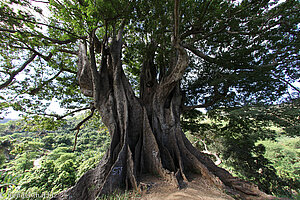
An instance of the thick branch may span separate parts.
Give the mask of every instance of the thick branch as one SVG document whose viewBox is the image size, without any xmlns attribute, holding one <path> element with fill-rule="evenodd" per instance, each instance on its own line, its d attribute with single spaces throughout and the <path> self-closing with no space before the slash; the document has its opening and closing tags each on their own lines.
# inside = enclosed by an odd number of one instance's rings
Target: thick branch
<svg viewBox="0 0 300 200">
<path fill-rule="evenodd" d="M 37 55 L 37 53 L 34 53 L 20 68 L 10 74 L 10 78 L 2 84 L 0 85 L 0 89 L 2 89 L 6 87 L 12 82 L 16 75 L 25 69 L 27 65 L 31 63 L 34 60 Z"/>
<path fill-rule="evenodd" d="M 58 120 L 62 119 L 77 112 L 78 112 L 90 109 L 90 107 L 84 107 L 86 108 L 81 108 L 70 112 L 62 116 L 58 116 L 57 119 Z"/>
<path fill-rule="evenodd" d="M 77 74 L 77 72 L 70 69 L 69 69 L 62 67 L 61 70 L 67 72 L 74 74 Z"/>
<path fill-rule="evenodd" d="M 213 58 L 204 54 L 204 53 L 198 50 L 194 47 L 188 44 L 183 44 L 182 46 L 187 49 L 189 50 L 197 56 L 209 62 L 213 63 L 217 63 L 217 61 Z"/>
<path fill-rule="evenodd" d="M 189 60 L 188 57 L 186 50 L 182 47 L 181 46 L 177 46 L 178 53 L 178 57 L 177 62 L 174 68 L 168 76 L 164 78 L 160 85 L 162 92 L 161 94 L 164 96 L 168 96 L 169 93 L 174 87 L 182 77 L 188 65 Z"/>
<path fill-rule="evenodd" d="M 91 62 L 89 66 L 90 68 L 91 75 L 93 88 L 93 95 L 96 106 L 97 105 L 99 101 L 99 89 L 100 91 L 99 85 L 100 77 L 97 68 L 96 62 L 95 49 L 94 50 L 95 44 L 95 36 L 96 38 L 95 31 L 97 30 L 93 30 L 91 34 L 90 35 L 90 48 L 89 46 Z"/>
<path fill-rule="evenodd" d="M 74 144 L 73 151 L 75 151 L 77 142 L 77 137 L 80 130 L 80 126 L 90 119 L 93 115 L 95 110 L 95 107 L 93 107 L 92 106 L 90 115 L 83 120 L 73 129 L 71 130 L 77 130 L 76 134 L 75 135 L 75 139 Z"/>
<path fill-rule="evenodd" d="M 78 81 L 80 88 L 80 89 L 84 95 L 91 97 L 93 97 L 93 83 L 91 77 L 92 76 L 91 73 L 90 66 L 88 65 L 91 65 L 90 61 L 87 56 L 88 56 L 87 51 L 87 46 L 86 41 L 81 41 L 79 45 L 78 60 L 78 71 L 77 73 Z"/>
<path fill-rule="evenodd" d="M 12 33 L 15 33 L 19 31 L 8 29 L 7 29 L 0 27 L 0 31 Z"/>
<path fill-rule="evenodd" d="M 64 53 L 68 53 L 74 55 L 78 55 L 78 51 L 74 51 L 62 48 L 61 48 L 57 49 L 57 50 Z"/>
<path fill-rule="evenodd" d="M 122 20 L 120 27 L 118 31 L 119 32 L 114 33 L 112 42 L 110 50 L 113 57 L 116 57 L 112 59 L 116 60 L 114 61 L 116 62 L 120 59 L 121 51 L 123 42 L 122 41 L 123 33 L 125 25 L 125 20 Z"/>
<path fill-rule="evenodd" d="M 174 30 L 174 39 L 173 43 L 178 53 L 177 63 L 176 64 L 169 75 L 163 79 L 159 87 L 160 87 L 162 97 L 166 97 L 167 96 L 182 77 L 188 65 L 189 60 L 188 57 L 186 50 L 180 45 L 179 30 L 179 4 L 180 0 L 175 0 L 174 13 L 174 23 L 175 21 Z"/>
<path fill-rule="evenodd" d="M 92 107 L 91 110 L 91 112 L 89 116 L 88 116 L 76 125 L 76 127 L 70 130 L 72 131 L 80 129 L 81 126 L 92 117 L 96 108 L 94 107 Z"/>
<path fill-rule="evenodd" d="M 205 150 L 201 151 L 206 154 L 215 156 L 216 160 L 214 163 L 216 164 L 214 165 L 218 165 L 217 166 L 221 164 L 222 162 L 222 161 L 218 155 L 217 154 L 210 151 L 209 151 L 205 142 L 205 140 L 200 139 L 200 140 L 204 146 Z"/>
<path fill-rule="evenodd" d="M 179 44 L 179 6 L 180 0 L 175 0 L 174 11 L 174 42 L 175 46 Z"/>
<path fill-rule="evenodd" d="M 50 38 L 46 36 L 43 35 L 42 38 L 46 39 L 50 41 L 55 44 L 60 44 L 60 45 L 64 44 L 68 44 L 76 41 L 76 39 L 71 39 L 61 40 Z M 35 36 L 40 37 L 37 35 L 32 35 Z"/>
<path fill-rule="evenodd" d="M 66 114 L 61 116 L 57 114 L 53 114 L 41 113 L 35 113 L 26 111 L 25 113 L 32 115 L 46 116 L 53 117 L 54 117 L 58 120 L 60 120 L 64 118 L 77 112 L 83 111 L 86 110 L 91 109 L 91 107 L 84 107 L 86 108 L 81 108 L 70 112 Z"/>
<path fill-rule="evenodd" d="M 288 81 L 282 78 L 281 78 L 275 74 L 273 73 L 271 74 L 279 80 L 285 83 L 291 87 L 299 93 L 300 93 L 300 89 L 296 87 Z"/>
</svg>

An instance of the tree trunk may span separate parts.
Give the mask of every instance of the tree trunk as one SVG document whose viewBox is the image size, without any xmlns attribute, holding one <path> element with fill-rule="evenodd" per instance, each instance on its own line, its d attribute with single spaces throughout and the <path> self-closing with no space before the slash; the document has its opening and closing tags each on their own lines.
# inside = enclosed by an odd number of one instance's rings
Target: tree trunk
<svg viewBox="0 0 300 200">
<path fill-rule="evenodd" d="M 57 195 L 52 199 L 93 200 L 100 196 L 117 190 L 132 189 L 138 190 L 141 177 L 145 174 L 159 175 L 171 183 L 180 188 L 188 183 L 188 174 L 197 173 L 216 187 L 234 194 L 238 194 L 244 199 L 268 199 L 267 195 L 259 190 L 256 186 L 236 178 L 223 169 L 218 167 L 207 157 L 191 145 L 182 131 L 180 124 L 180 114 L 181 98 L 179 86 L 179 81 L 187 64 L 187 56 L 185 50 L 179 49 L 177 62 L 172 71 L 159 82 L 156 80 L 157 74 L 153 67 L 153 54 L 146 55 L 141 74 L 141 90 L 140 98 L 136 97 L 123 71 L 121 62 L 122 30 L 120 30 L 118 35 L 114 37 L 110 47 L 102 50 L 102 61 L 99 71 L 96 66 L 93 44 L 89 46 L 90 57 L 88 57 L 86 44 L 81 44 L 79 52 L 79 69 L 78 73 L 79 83 L 83 94 L 93 97 L 95 102 L 94 106 L 100 113 L 103 122 L 107 127 L 111 136 L 111 143 L 107 152 L 97 167 L 85 173 L 73 187 Z M 94 42 L 94 34 L 90 35 L 90 45 Z"/>
</svg>

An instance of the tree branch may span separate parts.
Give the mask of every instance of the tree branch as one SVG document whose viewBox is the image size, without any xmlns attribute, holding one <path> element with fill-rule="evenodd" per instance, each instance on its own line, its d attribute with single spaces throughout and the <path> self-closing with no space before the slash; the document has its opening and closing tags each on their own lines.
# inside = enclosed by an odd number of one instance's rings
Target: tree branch
<svg viewBox="0 0 300 200">
<path fill-rule="evenodd" d="M 38 52 L 34 49 L 30 47 L 27 45 L 27 49 L 33 52 L 37 55 L 44 59 L 45 61 L 49 61 L 53 55 L 51 52 L 50 52 L 48 56 L 46 56 Z"/>
<path fill-rule="evenodd" d="M 53 43 L 54 44 L 68 44 L 72 42 L 75 42 L 76 40 L 77 39 L 72 39 L 60 40 L 52 38 L 49 37 L 41 34 L 35 34 L 30 32 L 17 30 L 14 30 L 2 28 L 0 26 L 0 31 L 5 32 L 13 33 L 17 33 L 17 32 L 21 34 L 28 34 L 33 37 L 41 38 L 46 39 Z"/>
<path fill-rule="evenodd" d="M 96 35 L 95 34 L 96 28 L 95 31 L 94 29 L 90 35 L 90 48 L 89 46 L 90 54 L 90 58 L 91 58 L 89 67 L 90 67 L 91 76 L 92 80 L 93 92 L 93 96 L 96 106 L 99 102 L 99 89 L 100 77 L 97 68 L 96 62 L 96 58 L 94 49 L 95 39 Z"/>
<path fill-rule="evenodd" d="M 31 112 L 27 111 L 25 111 L 26 114 L 33 115 L 42 116 L 46 116 L 58 118 L 61 117 L 59 115 L 55 114 L 40 113 Z"/>
<path fill-rule="evenodd" d="M 7 29 L 0 27 L 0 31 L 6 32 L 15 33 L 19 31 L 8 29 Z"/>
<path fill-rule="evenodd" d="M 74 36 L 78 39 L 86 39 L 86 37 L 78 36 L 70 31 L 67 30 L 59 27 L 57 27 L 47 24 L 39 22 L 37 22 L 21 18 L 20 17 L 10 16 L 11 18 L 22 21 L 34 24 L 45 26 L 55 29 L 62 31 Z"/>
<path fill-rule="evenodd" d="M 222 98 L 213 98 L 213 100 L 209 102 L 199 105 L 195 105 L 189 106 L 184 105 L 182 108 L 183 111 L 187 111 L 192 110 L 198 108 L 207 108 L 213 105 L 219 100 Z"/>
<path fill-rule="evenodd" d="M 70 69 L 69 69 L 62 67 L 62 69 L 61 67 L 62 71 L 68 72 L 73 74 L 77 74 L 77 72 Z"/>
<path fill-rule="evenodd" d="M 35 113 L 26 111 L 25 113 L 33 115 L 37 115 L 44 116 L 54 117 L 58 120 L 60 120 L 64 118 L 77 112 L 79 112 L 85 110 L 91 109 L 90 105 L 89 107 L 81 108 L 70 112 L 66 114 L 61 116 L 56 114 L 39 113 Z"/>
<path fill-rule="evenodd" d="M 300 89 L 299 89 L 293 85 L 288 81 L 284 79 L 283 79 L 276 75 L 277 74 L 272 73 L 273 76 L 277 79 L 285 83 L 291 87 L 299 93 L 300 93 Z"/>
<path fill-rule="evenodd" d="M 16 75 L 25 69 L 27 65 L 31 63 L 35 58 L 37 55 L 37 53 L 34 53 L 27 61 L 26 60 L 24 64 L 23 62 L 23 65 L 18 69 L 10 74 L 10 78 L 2 84 L 0 85 L 0 89 L 2 89 L 6 87 L 12 82 Z"/>
<path fill-rule="evenodd" d="M 197 28 L 192 27 L 192 29 L 188 30 L 181 35 L 180 37 L 182 40 L 191 35 L 202 33 L 204 31 L 202 29 L 197 27 Z"/>
<path fill-rule="evenodd" d="M 90 115 L 81 121 L 75 128 L 71 129 L 71 131 L 77 130 L 76 134 L 75 135 L 75 140 L 73 150 L 74 152 L 76 148 L 77 138 L 80 128 L 82 125 L 83 124 L 87 121 L 93 116 L 95 109 L 95 107 L 93 107 L 92 106 Z"/>
<path fill-rule="evenodd" d="M 34 89 L 30 90 L 29 94 L 32 95 L 34 95 L 38 93 L 43 87 L 44 86 L 55 79 L 56 78 L 63 72 L 62 68 L 60 71 L 51 78 L 47 80 L 42 82 L 43 83 Z"/>
<path fill-rule="evenodd" d="M 169 75 L 164 78 L 163 79 L 159 86 L 159 90 L 161 91 L 160 96 L 160 98 L 163 98 L 169 95 L 169 94 L 174 87 L 182 77 L 188 65 L 189 59 L 189 58 L 185 49 L 180 45 L 179 30 L 179 17 L 180 19 L 179 10 L 179 6 L 180 0 L 175 0 L 174 13 L 174 39 L 173 44 L 176 50 L 177 50 L 178 56 L 177 61 L 175 66 L 172 70 Z"/>
<path fill-rule="evenodd" d="M 267 109 L 266 107 L 266 112 L 265 113 L 269 115 L 273 116 L 280 120 L 284 121 L 291 125 L 294 125 L 295 123 L 295 121 L 291 120 L 290 119 L 281 117 L 280 115 L 276 113 L 277 111 L 276 112 L 272 112 L 272 110 L 271 109 Z"/>
<path fill-rule="evenodd" d="M 225 91 L 224 93 L 220 93 L 216 87 L 214 90 L 214 96 L 212 96 L 212 100 L 203 104 L 199 105 L 187 106 L 184 105 L 182 108 L 183 111 L 187 111 L 192 110 L 198 108 L 206 108 L 212 106 L 216 103 L 226 98 L 229 87 L 229 85 L 227 85 L 226 89 L 225 87 Z"/>
<path fill-rule="evenodd" d="M 189 36 L 193 34 L 198 34 L 203 32 L 203 30 L 199 25 L 197 26 L 193 26 L 192 24 L 192 29 L 185 32 L 180 36 L 182 40 Z M 197 24 L 201 24 L 203 19 L 206 14 L 208 10 L 208 9 L 212 3 L 214 1 L 204 1 L 203 4 L 203 8 L 201 12 L 202 13 L 200 17 L 198 18 L 197 23 Z"/>
<path fill-rule="evenodd" d="M 77 124 L 75 128 L 71 129 L 71 131 L 77 130 L 80 129 L 81 126 L 92 117 L 96 108 L 94 107 L 90 108 L 91 110 L 91 111 L 90 115 Z"/>
<path fill-rule="evenodd" d="M 60 116 L 56 119 L 58 120 L 62 119 L 77 112 L 80 112 L 81 111 L 90 109 L 92 107 L 88 106 L 90 107 L 81 108 L 70 112 L 62 116 Z"/>
<path fill-rule="evenodd" d="M 216 160 L 214 163 L 216 164 L 214 165 L 218 165 L 217 166 L 221 164 L 222 162 L 222 161 L 218 155 L 217 154 L 217 153 L 210 152 L 207 148 L 207 146 L 205 142 L 205 140 L 199 139 L 202 143 L 204 146 L 205 150 L 201 151 L 202 152 L 206 154 L 215 156 Z"/>
<path fill-rule="evenodd" d="M 197 56 L 209 62 L 217 64 L 217 63 L 216 59 L 213 58 L 204 54 L 204 53 L 200 51 L 194 47 L 188 44 L 182 44 L 183 47 L 189 50 Z"/>
<path fill-rule="evenodd" d="M 74 51 L 62 48 L 61 48 L 57 49 L 57 50 L 64 53 L 68 53 L 74 55 L 78 55 L 78 51 Z"/>
<path fill-rule="evenodd" d="M 179 19 L 180 15 L 179 12 L 179 8 L 180 0 L 175 0 L 174 11 L 174 46 L 175 46 L 179 45 L 180 38 L 179 37 Z"/>
<path fill-rule="evenodd" d="M 44 3 L 47 4 L 51 2 L 47 1 L 44 1 L 34 0 L 30 0 L 32 1 L 40 3 Z"/>
</svg>

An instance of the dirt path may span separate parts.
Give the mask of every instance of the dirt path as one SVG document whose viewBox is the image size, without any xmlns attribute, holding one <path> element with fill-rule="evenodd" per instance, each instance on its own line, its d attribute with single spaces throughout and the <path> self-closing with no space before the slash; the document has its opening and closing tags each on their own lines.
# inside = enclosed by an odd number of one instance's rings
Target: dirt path
<svg viewBox="0 0 300 200">
<path fill-rule="evenodd" d="M 33 163 L 34 167 L 38 168 L 37 169 L 41 167 L 41 163 L 40 163 L 43 157 L 39 157 L 41 158 L 37 158 L 36 161 L 35 159 Z"/>
</svg>

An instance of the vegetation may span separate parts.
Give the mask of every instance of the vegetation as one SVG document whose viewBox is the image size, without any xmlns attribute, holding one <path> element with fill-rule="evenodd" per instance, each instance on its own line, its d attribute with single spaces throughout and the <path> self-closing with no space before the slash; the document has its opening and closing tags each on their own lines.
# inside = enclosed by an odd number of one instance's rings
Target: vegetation
<svg viewBox="0 0 300 200">
<path fill-rule="evenodd" d="M 19 178 L 25 191 L 42 184 L 41 192 L 48 191 L 58 192 L 77 181 L 75 186 L 56 195 L 53 199 L 60 200 L 70 195 L 73 199 L 94 199 L 117 190 L 138 189 L 140 179 L 147 173 L 158 175 L 179 187 L 188 182 L 190 173 L 200 174 L 214 186 L 245 199 L 269 198 L 268 194 L 283 193 L 278 187 L 288 187 L 282 175 L 278 175 L 264 153 L 260 140 L 274 139 L 278 136 L 267 128 L 278 126 L 293 136 L 299 134 L 298 117 L 292 111 L 286 112 L 282 109 L 274 109 L 271 105 L 284 102 L 289 103 L 299 98 L 300 91 L 295 83 L 299 82 L 299 1 L 255 0 L 229 1 L 225 0 L 204 1 L 195 0 L 151 1 L 117 0 L 52 0 L 46 1 L 24 0 L 2 0 L 0 4 L 0 107 L 1 113 L 10 108 L 24 112 L 24 121 L 20 121 L 21 132 L 12 132 L 3 144 L 14 149 L 10 151 L 17 162 L 10 169 L 25 173 Z M 67 133 L 44 132 L 58 126 L 63 128 L 68 126 L 67 117 L 84 110 L 91 110 L 74 128 L 76 137 L 81 127 L 95 114 L 100 115 L 110 137 L 107 153 L 95 168 L 89 170 L 79 178 L 88 166 L 78 169 L 85 160 L 92 157 L 83 153 L 87 148 L 102 152 L 97 142 L 107 141 L 97 135 L 89 135 L 78 142 L 76 153 L 69 150 L 72 140 Z M 192 133 L 198 133 L 203 145 L 207 142 L 211 145 L 216 141 L 225 166 L 236 168 L 235 174 L 258 184 L 261 190 L 251 183 L 235 177 L 227 171 L 217 166 L 188 140 L 182 129 L 181 119 L 200 120 L 196 108 L 204 108 L 209 111 L 206 119 L 211 123 L 204 123 Z M 42 167 L 30 174 L 25 174 L 34 167 L 33 161 L 42 156 L 42 152 L 48 156 Z M 65 109 L 63 114 L 47 110 L 51 102 L 57 100 Z M 92 129 L 98 130 L 99 122 Z M 32 133 L 41 134 L 32 137 Z M 46 133 L 45 138 L 38 138 Z M 3 155 L 0 160 L 3 165 Z M 14 123 L 10 128 L 14 130 Z"/>
<path fill-rule="evenodd" d="M 189 115 L 183 119 L 183 123 L 185 130 L 189 132 L 191 138 L 199 149 L 209 151 L 214 161 L 217 157 L 222 160 L 221 166 L 227 169 L 232 173 L 240 177 L 255 183 L 264 191 L 277 196 L 286 197 L 290 197 L 298 193 L 300 188 L 299 175 L 299 138 L 299 121 L 296 120 L 300 115 L 299 99 L 292 102 L 275 106 L 263 107 L 259 106 L 253 107 L 245 107 L 237 109 L 224 109 L 210 111 L 205 115 L 201 113 L 193 114 L 194 118 Z"/>
<path fill-rule="evenodd" d="M 16 197 L 22 194 L 45 196 L 48 197 L 74 185 L 77 180 L 88 170 L 95 167 L 101 159 L 109 145 L 110 139 L 106 128 L 98 128 L 102 126 L 95 117 L 80 130 L 77 143 L 76 150 L 73 152 L 74 144 L 74 131 L 70 131 L 85 116 L 81 115 L 67 120 L 64 126 L 54 131 L 45 130 L 39 131 L 29 131 L 32 127 L 28 127 L 28 125 L 24 120 L 12 121 L 1 125 L 3 130 L 0 132 L 1 152 L 2 159 L 1 166 L 1 193 L 3 197 Z"/>
<path fill-rule="evenodd" d="M 237 176 L 254 182 L 264 191 L 280 197 L 295 197 L 299 192 L 300 185 L 299 158 L 300 137 L 296 132 L 292 132 L 275 122 L 284 114 L 286 120 L 291 120 L 299 110 L 298 103 L 294 102 L 291 110 L 290 104 L 286 104 L 269 108 L 282 114 L 277 116 L 273 121 L 266 117 L 249 119 L 243 116 L 250 116 L 248 112 L 259 114 L 260 107 L 245 108 L 232 110 L 225 112 L 225 110 L 204 114 L 198 113 L 197 118 L 182 119 L 188 136 L 200 150 L 204 150 L 215 153 L 222 161 L 221 166 Z M 23 194 L 35 194 L 47 198 L 72 186 L 83 174 L 97 165 L 108 147 L 110 140 L 108 133 L 97 117 L 93 117 L 80 131 L 75 152 L 73 148 L 75 131 L 69 131 L 86 116 L 84 115 L 67 119 L 64 126 L 54 131 L 45 130 L 41 131 L 33 131 L 24 120 L 12 121 L 1 125 L 0 139 L 1 145 L 1 193 L 3 197 L 11 197 Z M 140 194 L 128 191 L 124 194 L 116 193 L 101 197 L 101 199 L 124 199 L 132 197 L 138 198 Z M 259 115 L 269 115 L 264 112 Z M 280 108 L 286 112 L 279 112 Z M 210 157 L 215 160 L 215 156 Z"/>
</svg>

